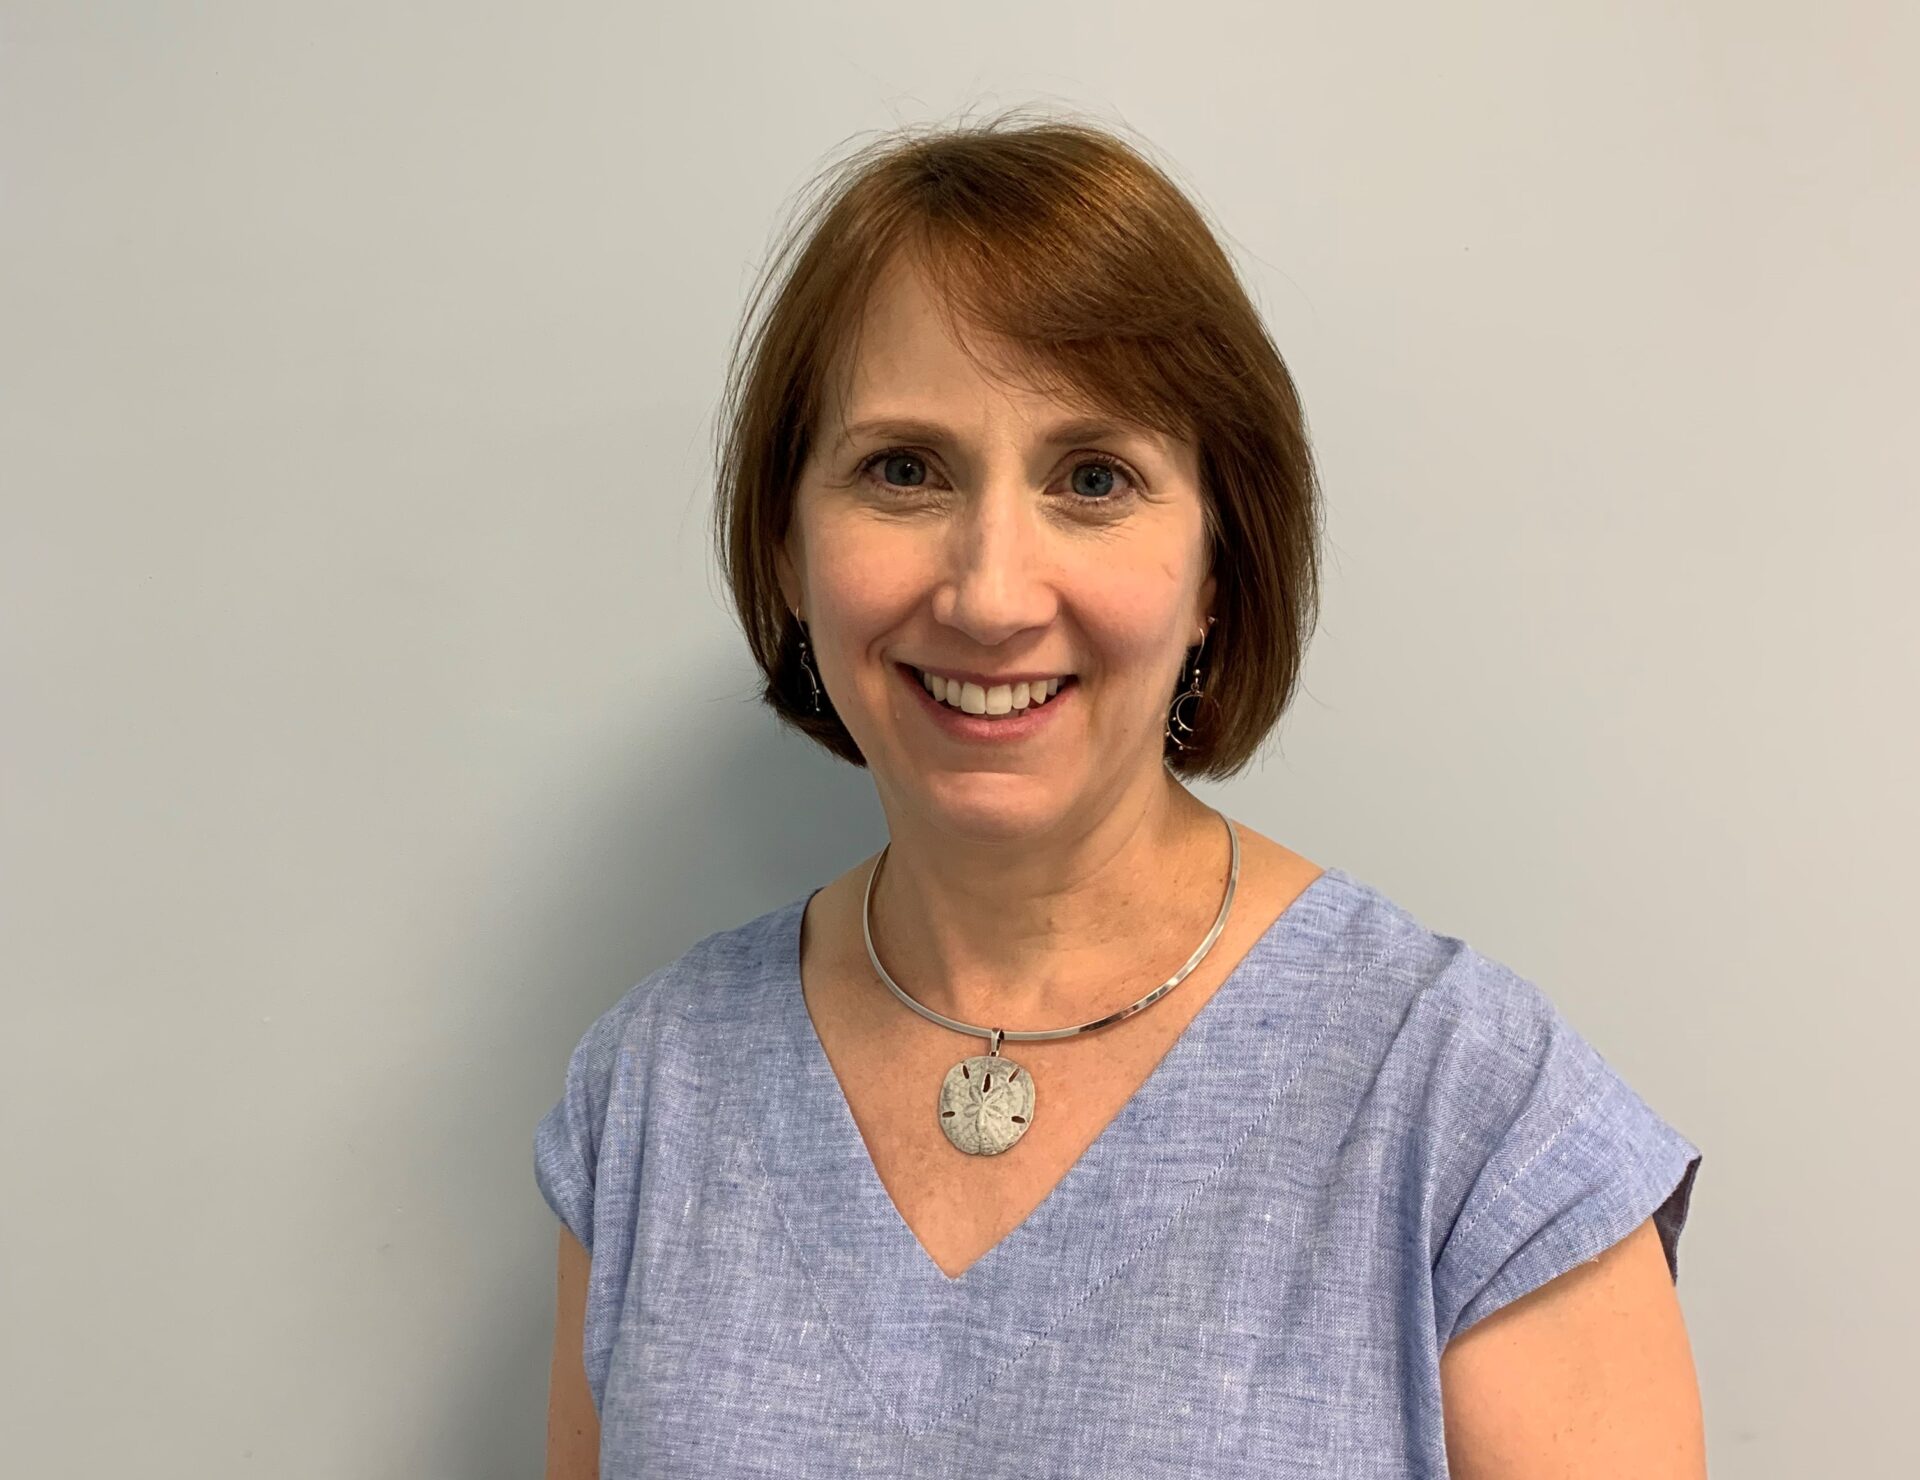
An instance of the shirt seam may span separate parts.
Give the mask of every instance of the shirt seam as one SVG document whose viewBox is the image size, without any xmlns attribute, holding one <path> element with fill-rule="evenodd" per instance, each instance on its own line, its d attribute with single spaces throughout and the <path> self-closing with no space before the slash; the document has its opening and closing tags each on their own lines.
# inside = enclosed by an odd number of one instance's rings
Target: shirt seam
<svg viewBox="0 0 1920 1480">
<path fill-rule="evenodd" d="M 1595 1067 L 1575 1104 L 1557 1123 L 1544 1142 L 1503 1180 L 1491 1196 L 1458 1230 L 1456 1236 L 1463 1239 L 1503 1202 L 1529 1170 L 1555 1146 L 1569 1129 L 1597 1102 L 1605 1088 L 1605 1077 L 1599 1068 Z"/>
</svg>

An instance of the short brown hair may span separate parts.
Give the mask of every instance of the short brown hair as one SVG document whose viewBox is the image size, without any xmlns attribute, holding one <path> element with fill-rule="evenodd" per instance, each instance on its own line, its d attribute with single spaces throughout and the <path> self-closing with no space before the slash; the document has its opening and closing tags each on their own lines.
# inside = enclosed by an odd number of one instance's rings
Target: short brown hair
<svg viewBox="0 0 1920 1480">
<path fill-rule="evenodd" d="M 782 720 L 856 766 L 866 761 L 823 692 L 818 715 L 799 658 L 799 628 L 779 589 L 776 560 L 833 375 L 844 386 L 868 294 L 880 272 L 902 251 L 923 264 L 951 321 L 974 324 L 1015 345 L 1047 392 L 1193 443 L 1197 449 L 1217 601 L 1202 656 L 1204 700 L 1180 708 L 1197 733 L 1164 750 L 1174 774 L 1226 779 L 1245 767 L 1292 700 L 1317 616 L 1321 502 L 1302 407 L 1291 376 L 1219 242 L 1198 208 L 1144 152 L 1098 125 L 1012 109 L 979 123 L 905 128 L 874 140 L 819 176 L 751 295 L 733 347 L 717 440 L 716 545 L 749 646 L 766 679 L 762 697 Z"/>
</svg>

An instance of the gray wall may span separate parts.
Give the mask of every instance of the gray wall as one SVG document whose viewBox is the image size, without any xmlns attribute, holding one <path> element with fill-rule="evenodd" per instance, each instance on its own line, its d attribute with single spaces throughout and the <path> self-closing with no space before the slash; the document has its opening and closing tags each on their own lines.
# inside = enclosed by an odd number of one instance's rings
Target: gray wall
<svg viewBox="0 0 1920 1480">
<path fill-rule="evenodd" d="M 800 183 L 857 133 L 1027 100 L 1139 129 L 1221 221 L 1305 393 L 1330 496 L 1328 598 L 1303 697 L 1263 767 L 1206 798 L 1534 977 L 1652 1104 L 1705 1149 L 1681 1280 L 1719 1475 L 1890 1474 L 1914 1462 L 1905 1413 L 1916 1309 L 1907 1060 L 1915 1032 L 1914 897 L 1915 568 L 1916 196 L 1915 10 L 1891 3 L 1099 4 L 908 5 L 0 4 L 0 606 L 5 1165 L 0 1470 L 34 1476 L 512 1477 L 539 1470 L 556 1229 L 531 1180 L 530 1136 L 581 1030 L 628 985 L 693 942 L 822 883 L 882 841 L 870 782 L 786 736 L 762 712 L 707 549 L 709 439 L 728 336 L 771 231 Z"/>
</svg>

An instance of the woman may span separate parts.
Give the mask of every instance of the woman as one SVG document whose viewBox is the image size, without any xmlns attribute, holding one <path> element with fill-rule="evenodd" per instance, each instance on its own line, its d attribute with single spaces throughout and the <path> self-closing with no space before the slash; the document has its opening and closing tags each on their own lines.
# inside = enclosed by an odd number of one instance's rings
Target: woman
<svg viewBox="0 0 1920 1480">
<path fill-rule="evenodd" d="M 734 594 L 774 712 L 873 777 L 889 828 L 886 847 L 804 897 L 703 941 L 628 992 L 584 1036 L 536 1140 L 536 1176 L 563 1228 L 550 1474 L 772 1476 L 1693 1476 L 1704 1474 L 1699 1402 L 1673 1282 L 1699 1151 L 1651 1111 L 1531 984 L 1337 868 L 1324 868 L 1196 800 L 1182 781 L 1242 770 L 1291 699 L 1316 608 L 1316 485 L 1294 385 L 1201 214 L 1143 154 L 1097 127 L 1018 118 L 885 140 L 849 160 L 792 240 L 729 383 L 719 534 Z"/>
</svg>

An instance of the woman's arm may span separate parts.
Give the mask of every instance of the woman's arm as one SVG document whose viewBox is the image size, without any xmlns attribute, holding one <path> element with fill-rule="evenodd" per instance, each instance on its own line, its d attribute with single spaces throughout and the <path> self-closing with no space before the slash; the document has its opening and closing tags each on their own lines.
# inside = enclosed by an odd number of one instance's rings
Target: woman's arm
<svg viewBox="0 0 1920 1480">
<path fill-rule="evenodd" d="M 590 1257 L 583 1244 L 562 1224 L 558 1260 L 556 1318 L 550 1378 L 550 1398 L 545 1480 L 598 1480 L 599 1423 L 583 1364 L 583 1337 Z"/>
<path fill-rule="evenodd" d="M 1487 1316 L 1448 1342 L 1440 1362 L 1447 1458 L 1454 1480 L 1574 1480 L 1705 1480 L 1707 1473 L 1701 1400 L 1681 1308 L 1657 1230 L 1650 1219 L 1612 1248 Z"/>
</svg>

